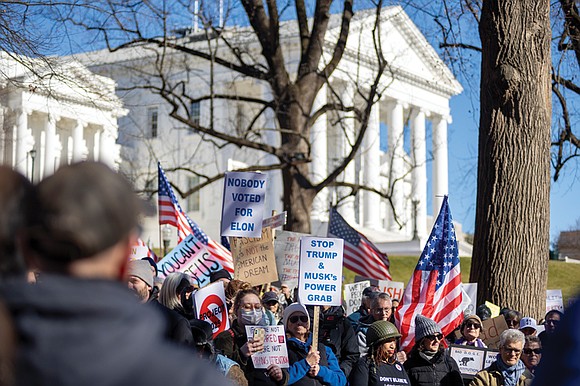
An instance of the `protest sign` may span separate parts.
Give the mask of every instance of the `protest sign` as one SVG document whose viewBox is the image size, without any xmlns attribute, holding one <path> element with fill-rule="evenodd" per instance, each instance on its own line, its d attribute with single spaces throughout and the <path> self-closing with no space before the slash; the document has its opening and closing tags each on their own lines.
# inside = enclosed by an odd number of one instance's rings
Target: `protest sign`
<svg viewBox="0 0 580 386">
<path fill-rule="evenodd" d="M 148 257 L 149 249 L 147 246 L 132 246 L 131 249 L 129 260 L 138 260 L 144 258 L 144 257 Z"/>
<path fill-rule="evenodd" d="M 562 291 L 559 289 L 555 290 L 546 290 L 546 313 L 551 310 L 557 310 L 561 312 L 564 312 L 563 300 Z"/>
<path fill-rule="evenodd" d="M 455 345 L 451 344 L 449 349 L 449 353 L 452 358 L 454 358 L 458 365 L 463 378 L 471 379 L 478 372 L 487 367 L 496 360 L 496 356 L 499 351 L 486 348 L 480 348 L 463 345 Z"/>
<path fill-rule="evenodd" d="M 181 272 L 189 274 L 196 280 L 197 284 L 200 288 L 205 286 L 210 283 L 210 276 L 212 272 L 217 271 L 223 268 L 219 261 L 208 252 L 204 244 L 197 240 L 193 234 L 190 234 L 161 260 L 157 264 L 159 278 L 164 278 L 171 273 L 176 272 Z"/>
<path fill-rule="evenodd" d="M 326 305 L 341 305 L 341 293 L 343 254 L 344 241 L 342 239 L 305 236 L 301 238 L 300 247 L 299 282 L 299 297 L 302 304 L 309 305 L 317 305 L 321 306 Z"/>
<path fill-rule="evenodd" d="M 269 283 L 278 280 L 278 277 L 274 252 L 274 248 L 271 228 L 267 227 L 262 229 L 261 238 L 248 238 L 244 237 L 238 238 L 231 238 L 231 249 L 234 262 L 234 278 L 248 282 L 253 286 Z"/>
<path fill-rule="evenodd" d="M 257 336 L 264 340 L 264 350 L 260 352 L 252 354 L 251 356 L 254 368 L 261 369 L 265 369 L 272 365 L 277 365 L 282 368 L 288 368 L 289 364 L 284 327 L 283 325 L 278 325 L 274 326 L 246 326 L 246 332 L 249 340 Z"/>
<path fill-rule="evenodd" d="M 277 270 L 280 282 L 286 285 L 291 289 L 298 286 L 300 247 L 300 238 L 307 235 L 300 233 L 286 231 L 278 231 L 276 234 L 276 238 L 274 243 L 275 249 L 276 262 Z"/>
<path fill-rule="evenodd" d="M 350 315 L 354 312 L 360 307 L 364 289 L 370 286 L 370 281 L 364 281 L 351 284 L 344 284 L 344 299 L 345 305 L 346 315 Z"/>
<path fill-rule="evenodd" d="M 474 376 L 478 372 L 484 368 L 485 358 L 485 349 L 472 347 L 461 345 L 450 345 L 450 349 L 449 353 L 452 358 L 454 358 L 458 365 L 460 371 L 463 376 Z"/>
<path fill-rule="evenodd" d="M 229 329 L 229 321 L 225 295 L 223 284 L 219 281 L 197 291 L 194 296 L 196 306 L 197 318 L 205 321 L 211 324 L 214 338 L 220 333 Z"/>
<path fill-rule="evenodd" d="M 498 317 L 500 313 L 500 307 L 488 301 L 485 301 L 485 305 L 490 309 L 492 318 Z"/>
<path fill-rule="evenodd" d="M 221 228 L 221 235 L 225 236 L 242 237 L 260 237 L 262 228 L 264 200 L 266 189 L 266 175 L 261 173 L 251 172 L 227 172 L 224 181 L 224 189 Z"/>
<path fill-rule="evenodd" d="M 508 329 L 504 316 L 501 315 L 494 318 L 489 319 L 482 321 L 482 327 L 480 335 L 480 339 L 490 348 L 499 348 L 499 337 L 502 332 Z"/>
<path fill-rule="evenodd" d="M 462 287 L 465 294 L 469 297 L 469 301 L 464 311 L 464 315 L 469 315 L 476 314 L 477 302 L 476 304 L 477 298 L 477 291 L 478 283 L 462 283 Z"/>
<path fill-rule="evenodd" d="M 280 227 L 286 224 L 287 218 L 287 212 L 285 211 L 283 212 L 263 220 L 262 225 L 263 229 L 265 227 L 269 227 L 273 229 L 276 228 Z"/>
<path fill-rule="evenodd" d="M 385 280 L 378 280 L 378 287 L 380 291 L 388 294 L 391 299 L 401 300 L 403 295 L 404 289 L 404 282 L 397 282 Z"/>
</svg>

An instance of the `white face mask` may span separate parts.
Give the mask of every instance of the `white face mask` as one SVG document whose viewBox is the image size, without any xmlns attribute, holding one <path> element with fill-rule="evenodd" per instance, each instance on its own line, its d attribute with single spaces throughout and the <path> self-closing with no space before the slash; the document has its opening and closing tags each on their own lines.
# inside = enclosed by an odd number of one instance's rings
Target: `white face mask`
<svg viewBox="0 0 580 386">
<path fill-rule="evenodd" d="M 265 325 L 265 321 L 264 314 L 262 309 L 256 309 L 249 311 L 242 309 L 240 317 L 240 322 L 244 325 Z"/>
</svg>

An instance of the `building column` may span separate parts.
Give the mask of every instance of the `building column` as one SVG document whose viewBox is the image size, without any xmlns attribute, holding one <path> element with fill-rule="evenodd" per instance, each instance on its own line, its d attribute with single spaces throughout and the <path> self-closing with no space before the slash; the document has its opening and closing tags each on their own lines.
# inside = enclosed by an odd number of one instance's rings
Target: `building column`
<svg viewBox="0 0 580 386">
<path fill-rule="evenodd" d="M 15 170 L 19 171 L 22 175 L 27 175 L 27 166 L 28 154 L 31 149 L 29 145 L 31 135 L 28 126 L 28 114 L 30 113 L 26 108 L 21 108 L 16 111 L 17 116 L 16 125 L 16 148 L 14 160 L 14 164 Z"/>
<path fill-rule="evenodd" d="M 279 213 L 283 210 L 283 200 L 284 190 L 281 170 L 271 170 L 264 173 L 268 174 L 267 187 L 267 193 L 265 201 L 266 205 L 264 215 L 265 218 L 269 217 L 274 209 Z M 277 128 L 277 121 L 273 109 L 267 109 L 264 113 L 264 137 L 267 144 L 275 147 L 279 147 L 281 142 L 280 132 Z M 263 158 L 264 165 L 274 165 L 281 162 L 275 155 L 269 154 Z M 271 89 L 269 85 L 262 86 L 262 98 L 267 101 L 273 100 Z"/>
<path fill-rule="evenodd" d="M 84 139 L 84 130 L 86 126 L 87 128 L 87 123 L 82 121 L 78 120 L 73 130 L 73 154 L 72 159 L 73 163 L 79 162 L 84 160 L 87 152 L 86 143 Z"/>
<path fill-rule="evenodd" d="M 433 168 L 432 172 L 433 178 L 433 214 L 435 219 L 437 217 L 443 201 L 443 196 L 448 194 L 448 161 L 447 138 L 447 122 L 448 117 L 442 116 L 435 116 L 432 123 L 433 127 Z"/>
<path fill-rule="evenodd" d="M 46 120 L 45 125 L 45 132 L 44 155 L 44 163 L 43 178 L 53 174 L 55 170 L 56 154 L 57 143 L 56 130 L 56 125 L 57 117 L 54 115 L 49 113 Z"/>
<path fill-rule="evenodd" d="M 414 108 L 411 117 L 412 155 L 413 162 L 412 179 L 412 199 L 414 212 L 412 215 L 417 224 L 412 224 L 417 231 L 418 238 L 422 240 L 426 237 L 427 201 L 427 181 L 426 158 L 425 118 L 425 112 L 419 108 Z"/>
<path fill-rule="evenodd" d="M 352 149 L 351 145 L 355 142 L 355 120 L 352 112 L 339 112 L 340 120 L 337 128 L 339 132 L 337 136 L 337 163 L 341 163 L 348 155 Z M 341 214 L 348 223 L 355 224 L 355 200 L 354 196 L 348 196 L 351 192 L 351 188 L 343 188 L 339 187 L 337 190 L 337 199 L 341 202 L 339 206 Z M 343 105 L 348 107 L 354 105 L 354 86 L 350 83 L 345 83 L 342 88 L 340 99 Z M 338 177 L 338 181 L 342 182 L 357 183 L 355 180 L 355 163 L 354 159 L 348 164 L 344 170 Z"/>
<path fill-rule="evenodd" d="M 389 210 L 388 229 L 395 232 L 400 232 L 399 226 L 394 219 L 394 214 L 396 213 L 400 223 L 404 223 L 404 157 L 404 127 L 403 106 L 400 101 L 395 100 L 388 103 L 388 156 L 390 159 L 389 184 L 392 194 L 391 198 L 395 213 L 391 207 Z"/>
<path fill-rule="evenodd" d="M 380 186 L 379 182 L 380 168 L 380 108 L 378 100 L 371 108 L 367 129 L 365 135 L 362 149 L 364 158 L 363 181 L 365 186 L 379 190 Z M 380 217 L 380 196 L 375 193 L 368 191 L 363 191 L 364 226 L 371 228 L 379 228 L 380 224 L 379 215 Z"/>
<path fill-rule="evenodd" d="M 328 175 L 328 156 L 327 147 L 328 143 L 327 120 L 327 114 L 323 114 L 314 122 L 310 130 L 311 150 L 311 158 L 310 177 L 314 185 L 324 180 Z M 313 201 L 311 215 L 311 220 L 328 221 L 328 189 L 325 188 L 317 194 Z M 325 84 L 321 88 L 314 101 L 312 108 L 312 113 L 314 113 L 327 104 L 327 85 Z"/>
</svg>

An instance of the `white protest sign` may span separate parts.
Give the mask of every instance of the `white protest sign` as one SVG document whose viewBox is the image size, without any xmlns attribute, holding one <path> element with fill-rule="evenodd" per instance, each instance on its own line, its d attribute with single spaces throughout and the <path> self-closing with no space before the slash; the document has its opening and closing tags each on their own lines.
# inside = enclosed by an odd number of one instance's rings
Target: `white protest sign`
<svg viewBox="0 0 580 386">
<path fill-rule="evenodd" d="M 364 281 L 351 284 L 344 284 L 344 296 L 346 315 L 350 315 L 358 309 L 361 304 L 364 289 L 370 286 L 370 281 Z"/>
<path fill-rule="evenodd" d="M 285 210 L 284 212 L 263 220 L 262 225 L 263 228 L 268 227 L 272 228 L 272 229 L 280 227 L 286 224 L 287 220 L 287 213 Z"/>
<path fill-rule="evenodd" d="M 220 333 L 229 329 L 229 321 L 225 295 L 223 284 L 219 281 L 197 291 L 194 296 L 196 306 L 197 318 L 205 321 L 211 324 L 214 338 Z"/>
<path fill-rule="evenodd" d="M 300 247 L 299 282 L 299 298 L 301 303 L 305 305 L 332 305 L 341 306 L 341 298 L 343 255 L 343 248 L 344 244 L 343 239 L 314 237 L 307 236 L 301 238 Z"/>
<path fill-rule="evenodd" d="M 400 301 L 402 299 L 404 290 L 404 282 L 397 282 L 385 280 L 378 280 L 378 287 L 381 292 L 387 293 L 391 299 L 396 299 Z"/>
<path fill-rule="evenodd" d="M 219 261 L 212 256 L 207 250 L 204 244 L 199 241 L 191 233 L 161 260 L 157 264 L 159 278 L 164 278 L 171 273 L 176 272 L 182 272 L 190 275 L 198 282 L 196 283 L 200 288 L 210 284 L 210 276 L 212 272 L 217 271 L 223 268 Z"/>
<path fill-rule="evenodd" d="M 300 252 L 300 238 L 307 234 L 285 231 L 276 231 L 276 238 L 274 243 L 277 269 L 280 282 L 292 289 L 298 286 Z"/>
<path fill-rule="evenodd" d="M 464 292 L 469 298 L 469 302 L 464 310 L 464 315 L 469 315 L 476 314 L 477 289 L 478 285 L 477 283 L 462 283 L 462 287 Z"/>
<path fill-rule="evenodd" d="M 146 246 L 132 246 L 129 258 L 129 260 L 138 260 L 148 256 L 149 252 L 149 248 Z"/>
<path fill-rule="evenodd" d="M 261 173 L 251 172 L 227 172 L 224 181 L 224 189 L 221 228 L 221 236 L 246 237 L 260 237 L 262 228 L 264 200 L 266 189 L 266 175 Z"/>
<path fill-rule="evenodd" d="M 473 376 L 484 368 L 486 350 L 484 349 L 471 347 L 467 346 L 451 345 L 449 353 L 452 358 L 454 358 L 458 365 L 460 371 L 462 375 Z"/>
<path fill-rule="evenodd" d="M 564 312 L 563 300 L 562 291 L 559 289 L 555 290 L 546 290 L 546 313 L 551 310 L 557 310 L 561 312 Z"/>
<path fill-rule="evenodd" d="M 249 340 L 258 335 L 260 339 L 264 339 L 264 348 L 262 352 L 255 353 L 251 356 L 254 368 L 261 369 L 265 369 L 272 365 L 276 365 L 282 368 L 288 368 L 289 364 L 284 327 L 283 325 L 277 325 L 275 326 L 246 326 L 246 332 Z"/>
</svg>

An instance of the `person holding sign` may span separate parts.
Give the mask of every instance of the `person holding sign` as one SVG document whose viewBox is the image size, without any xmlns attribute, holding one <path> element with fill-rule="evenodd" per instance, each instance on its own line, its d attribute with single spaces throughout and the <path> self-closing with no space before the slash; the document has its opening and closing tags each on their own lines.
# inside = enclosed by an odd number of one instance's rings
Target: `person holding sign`
<svg viewBox="0 0 580 386">
<path fill-rule="evenodd" d="M 266 321 L 265 314 L 259 294 L 254 289 L 246 289 L 239 291 L 234 299 L 233 310 L 237 318 L 233 321 L 230 329 L 222 332 L 214 340 L 215 348 L 221 352 L 226 356 L 239 364 L 245 375 L 249 386 L 279 386 L 286 385 L 288 381 L 288 372 L 275 365 L 270 365 L 266 370 L 254 368 L 251 356 L 264 350 L 264 338 L 259 339 L 254 336 L 249 338 L 246 332 L 246 326 L 266 326 Z"/>
<path fill-rule="evenodd" d="M 325 385 L 342 386 L 346 385 L 346 377 L 340 368 L 336 357 L 330 348 L 321 343 L 318 343 L 319 351 L 312 347 L 312 336 L 310 333 L 310 318 L 304 305 L 298 303 L 294 303 L 285 309 L 283 321 L 284 326 L 289 338 L 287 342 L 288 354 L 290 364 L 288 385 L 308 385 L 321 386 Z"/>
<path fill-rule="evenodd" d="M 380 320 L 371 324 L 366 333 L 366 342 L 368 346 L 368 355 L 360 359 L 355 366 L 351 374 L 350 381 L 350 386 L 386 386 L 409 385 L 410 381 L 408 376 L 402 365 L 398 362 L 396 357 L 397 349 L 397 340 L 402 336 L 394 325 L 388 321 Z M 383 379 L 390 379 L 387 384 Z"/>
</svg>

